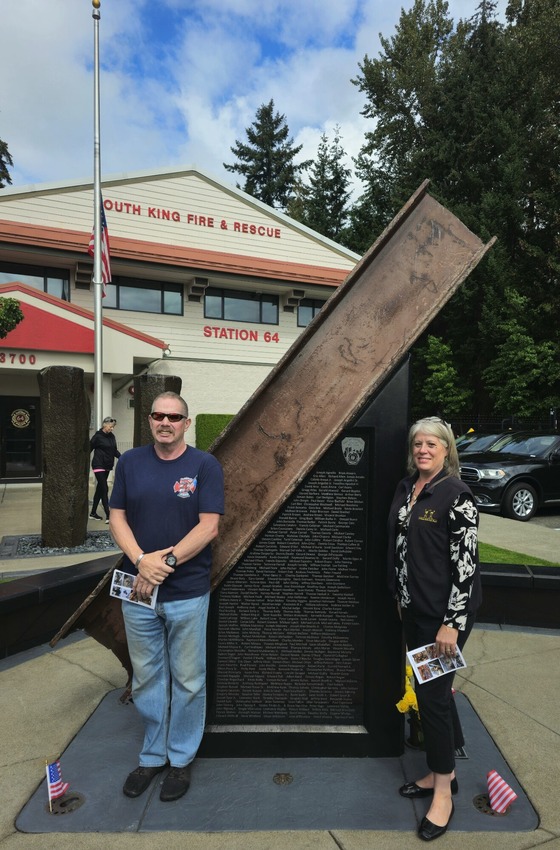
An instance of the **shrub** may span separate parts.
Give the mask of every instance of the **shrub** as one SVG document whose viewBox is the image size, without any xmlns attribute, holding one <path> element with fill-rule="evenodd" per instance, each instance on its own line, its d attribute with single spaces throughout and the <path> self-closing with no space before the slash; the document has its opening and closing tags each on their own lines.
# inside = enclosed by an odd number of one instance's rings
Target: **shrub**
<svg viewBox="0 0 560 850">
<path fill-rule="evenodd" d="M 233 418 L 233 414 L 199 414 L 196 418 L 196 447 L 202 450 L 207 451 L 216 438 L 220 435 L 226 426 Z"/>
</svg>

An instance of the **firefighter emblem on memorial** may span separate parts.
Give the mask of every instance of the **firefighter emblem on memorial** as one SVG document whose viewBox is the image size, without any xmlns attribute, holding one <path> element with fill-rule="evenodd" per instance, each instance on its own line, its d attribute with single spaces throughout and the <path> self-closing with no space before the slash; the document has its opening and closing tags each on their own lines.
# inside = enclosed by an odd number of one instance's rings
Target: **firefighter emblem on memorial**
<svg viewBox="0 0 560 850">
<path fill-rule="evenodd" d="M 342 447 L 343 455 L 348 465 L 353 466 L 357 466 L 362 458 L 365 447 L 365 442 L 362 438 L 354 437 L 347 437 L 342 440 Z"/>
</svg>

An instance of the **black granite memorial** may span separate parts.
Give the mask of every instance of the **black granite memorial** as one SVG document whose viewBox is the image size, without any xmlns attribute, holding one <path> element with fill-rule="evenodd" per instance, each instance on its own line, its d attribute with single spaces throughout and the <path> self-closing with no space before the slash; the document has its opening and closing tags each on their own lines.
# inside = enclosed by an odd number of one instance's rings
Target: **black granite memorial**
<svg viewBox="0 0 560 850">
<path fill-rule="evenodd" d="M 386 590 L 386 520 L 395 485 L 404 472 L 408 395 L 408 364 L 404 364 L 338 439 L 336 439 L 304 481 L 213 594 L 209 628 L 209 669 L 207 730 L 200 754 L 208 756 L 395 756 L 403 750 L 402 719 L 394 706 L 402 694 L 402 638 L 395 607 Z"/>
</svg>

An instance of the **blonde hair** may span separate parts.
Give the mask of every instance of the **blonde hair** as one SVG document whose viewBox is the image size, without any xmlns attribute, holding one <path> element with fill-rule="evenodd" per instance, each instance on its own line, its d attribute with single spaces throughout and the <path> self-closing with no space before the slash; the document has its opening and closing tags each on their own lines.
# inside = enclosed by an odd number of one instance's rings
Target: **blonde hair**
<svg viewBox="0 0 560 850">
<path fill-rule="evenodd" d="M 444 462 L 444 469 L 451 475 L 460 479 L 460 464 L 454 435 L 450 425 L 442 419 L 438 417 L 424 417 L 413 424 L 409 430 L 408 443 L 408 451 L 407 468 L 409 473 L 413 474 L 416 470 L 413 458 L 413 443 L 418 433 L 428 434 L 437 438 L 448 451 L 447 457 Z"/>
</svg>

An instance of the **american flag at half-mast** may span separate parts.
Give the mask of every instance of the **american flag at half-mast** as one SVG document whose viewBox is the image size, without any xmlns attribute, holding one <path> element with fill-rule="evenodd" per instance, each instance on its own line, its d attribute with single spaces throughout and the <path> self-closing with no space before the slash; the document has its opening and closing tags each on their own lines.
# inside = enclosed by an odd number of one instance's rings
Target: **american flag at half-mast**
<svg viewBox="0 0 560 850">
<path fill-rule="evenodd" d="M 492 770 L 487 773 L 489 802 L 491 809 L 497 813 L 501 814 L 505 813 L 508 807 L 517 799 L 517 795 L 513 790 L 497 772 L 496 770 Z"/>
<path fill-rule="evenodd" d="M 102 281 L 102 296 L 106 297 L 106 285 L 111 282 L 110 255 L 108 229 L 102 197 L 101 200 L 101 259 Z M 94 258 L 95 244 L 95 233 L 93 228 L 89 242 L 88 253 Z"/>
<path fill-rule="evenodd" d="M 57 760 L 55 762 L 47 763 L 46 770 L 49 801 L 56 799 L 64 795 L 69 787 L 69 783 L 63 782 L 61 773 L 60 762 L 61 761 Z"/>
</svg>

